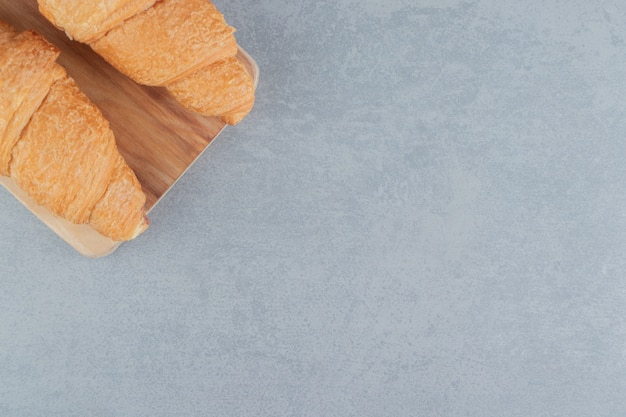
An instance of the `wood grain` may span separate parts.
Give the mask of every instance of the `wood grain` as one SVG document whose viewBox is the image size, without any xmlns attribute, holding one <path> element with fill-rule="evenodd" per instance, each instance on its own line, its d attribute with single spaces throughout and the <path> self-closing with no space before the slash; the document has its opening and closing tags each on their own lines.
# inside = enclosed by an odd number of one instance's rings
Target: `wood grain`
<svg viewBox="0 0 626 417">
<path fill-rule="evenodd" d="M 108 120 L 116 137 L 118 148 L 136 174 L 147 197 L 146 208 L 150 211 L 226 126 L 217 118 L 208 118 L 183 109 L 164 89 L 138 85 L 112 67 L 85 45 L 72 41 L 37 12 L 37 0 L 0 0 L 0 19 L 10 24 L 18 30 L 32 29 L 40 33 L 62 51 L 58 61 L 76 81 L 84 93 L 97 105 Z M 98 257 L 111 253 L 120 245 L 93 232 L 89 227 L 73 225 L 46 213 L 26 196 L 7 178 L 1 178 L 0 183 L 63 239 L 85 256 Z M 252 58 L 240 48 L 238 57 L 258 83 L 258 68 Z"/>
</svg>

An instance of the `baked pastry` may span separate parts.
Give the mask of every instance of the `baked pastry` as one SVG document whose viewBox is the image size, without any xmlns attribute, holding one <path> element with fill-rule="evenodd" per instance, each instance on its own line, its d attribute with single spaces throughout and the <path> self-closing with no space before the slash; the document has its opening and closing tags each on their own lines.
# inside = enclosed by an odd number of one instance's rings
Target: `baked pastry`
<svg viewBox="0 0 626 417">
<path fill-rule="evenodd" d="M 89 44 L 93 50 L 121 72 L 139 84 L 166 87 L 184 107 L 208 116 L 218 116 L 227 123 L 236 124 L 246 116 L 254 105 L 254 84 L 251 76 L 241 63 L 235 63 L 238 47 L 234 34 L 235 30 L 227 24 L 222 13 L 208 0 L 161 0 L 157 2 L 121 0 L 100 1 L 96 0 L 38 0 L 40 12 L 71 37 Z M 207 77 L 213 74 L 219 74 L 220 80 L 207 82 Z M 75 4 L 80 4 L 79 11 L 72 10 Z"/>
<path fill-rule="evenodd" d="M 254 87 L 253 80 L 247 76 L 246 70 L 241 62 L 232 56 L 209 65 L 175 82 L 170 83 L 167 87 L 171 94 L 185 107 L 203 114 L 221 117 L 227 123 L 234 125 L 243 119 L 250 111 L 254 104 Z M 206 90 L 206 94 L 198 94 L 196 92 Z"/>
<path fill-rule="evenodd" d="M 34 112 L 40 105 L 53 83 L 65 76 L 65 70 L 54 62 L 60 53 L 39 35 L 33 32 L 25 32 L 17 34 L 7 26 L 0 27 L 0 98 L 0 155 L 0 175 L 8 176 L 12 150 L 19 139 L 19 135 L 26 125 Z"/>
<path fill-rule="evenodd" d="M 233 56 L 238 52 L 233 28 L 227 25 L 222 15 L 211 2 L 204 0 L 167 0 L 158 2 L 152 7 L 127 20 L 122 24 L 106 33 L 103 37 L 91 43 L 91 47 L 100 55 L 126 75 L 138 83 L 153 86 L 163 86 L 203 67 L 228 56 Z"/>
<path fill-rule="evenodd" d="M 146 230 L 148 223 L 144 208 L 146 198 L 134 174 L 117 149 L 114 135 L 102 113 L 81 91 L 77 85 L 55 61 L 60 52 L 35 32 L 28 31 L 17 34 L 4 24 L 0 28 L 0 41 L 3 47 L 0 53 L 0 120 L 5 128 L 0 130 L 0 164 L 3 176 L 8 176 L 37 203 L 75 224 L 89 224 L 100 233 L 117 241 L 130 240 Z"/>
<path fill-rule="evenodd" d="M 90 223 L 93 228 L 114 240 L 120 241 L 132 239 L 145 230 L 149 225 L 144 211 L 145 201 L 145 195 L 140 192 L 141 187 L 134 173 L 127 165 L 124 159 L 118 154 L 113 170 L 111 179 L 104 195 L 95 205 L 90 217 Z"/>
<path fill-rule="evenodd" d="M 66 28 L 66 33 L 73 39 L 86 43 L 101 37 L 104 33 L 120 24 L 125 20 L 153 5 L 157 0 L 107 0 L 93 1 L 71 0 L 41 0 L 39 3 L 42 14 L 56 26 Z"/>
</svg>

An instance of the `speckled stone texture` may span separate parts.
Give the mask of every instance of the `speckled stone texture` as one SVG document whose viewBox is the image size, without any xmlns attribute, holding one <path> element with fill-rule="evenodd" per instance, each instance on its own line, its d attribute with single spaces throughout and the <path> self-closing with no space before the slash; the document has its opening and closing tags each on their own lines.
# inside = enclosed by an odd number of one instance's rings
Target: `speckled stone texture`
<svg viewBox="0 0 626 417">
<path fill-rule="evenodd" d="M 151 230 L 110 257 L 95 261 L 81 258 L 8 195 L 0 190 L 0 416 L 89 416 L 244 416 L 267 417 L 389 416 L 574 417 L 626 415 L 626 8 L 624 1 L 400 0 L 270 1 L 216 0 L 245 48 L 262 68 L 256 109 L 241 125 L 227 130 L 153 212 Z"/>
</svg>

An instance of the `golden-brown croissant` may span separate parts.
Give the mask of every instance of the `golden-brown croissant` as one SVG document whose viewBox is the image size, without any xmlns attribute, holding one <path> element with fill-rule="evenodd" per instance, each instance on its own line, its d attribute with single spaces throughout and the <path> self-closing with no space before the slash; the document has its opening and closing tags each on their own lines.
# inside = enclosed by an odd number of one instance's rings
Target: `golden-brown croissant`
<svg viewBox="0 0 626 417">
<path fill-rule="evenodd" d="M 118 241 L 132 239 L 145 230 L 148 224 L 144 208 L 145 196 L 134 174 L 119 153 L 109 124 L 97 107 L 83 94 L 77 85 L 55 61 L 59 51 L 31 30 L 17 34 L 3 24 L 0 28 L 0 118 L 5 129 L 0 130 L 0 164 L 3 168 L 2 175 L 8 176 L 37 203 L 47 208 L 54 213 L 76 224 L 89 224 L 100 233 Z"/>
<path fill-rule="evenodd" d="M 157 0 L 102 0 L 93 2 L 80 0 L 41 0 L 39 3 L 42 14 L 56 26 L 66 28 L 67 35 L 81 42 L 89 42 L 100 37 L 109 30 L 115 27 L 127 19 L 153 5 Z"/>
<path fill-rule="evenodd" d="M 59 54 L 58 50 L 48 43 L 39 35 L 33 32 L 25 32 L 17 34 L 6 25 L 0 32 L 0 67 L 0 138 L 0 175 L 8 176 L 12 150 L 19 139 L 19 135 L 34 112 L 39 106 L 53 83 L 65 76 L 65 70 L 54 62 Z"/>
<path fill-rule="evenodd" d="M 183 106 L 204 115 L 220 117 L 226 123 L 235 124 L 242 120 L 251 110 L 255 101 L 253 80 L 243 65 L 234 63 L 238 48 L 233 28 L 228 25 L 219 11 L 209 0 L 186 0 L 134 1 L 110 0 L 106 1 L 90 0 L 38 0 L 40 12 L 71 37 L 87 43 L 102 57 L 121 72 L 140 84 L 166 87 Z M 212 74 L 219 74 L 219 80 L 206 82 Z M 73 11 L 74 5 L 80 3 L 79 11 Z"/>
<path fill-rule="evenodd" d="M 209 65 L 194 73 L 168 85 L 167 87 L 171 94 L 184 106 L 195 111 L 206 115 L 219 116 L 227 123 L 234 125 L 243 119 L 250 111 L 254 104 L 254 87 L 253 80 L 249 77 L 245 76 L 246 70 L 241 62 L 232 56 Z M 206 94 L 198 94 L 196 92 L 206 90 Z"/>
</svg>

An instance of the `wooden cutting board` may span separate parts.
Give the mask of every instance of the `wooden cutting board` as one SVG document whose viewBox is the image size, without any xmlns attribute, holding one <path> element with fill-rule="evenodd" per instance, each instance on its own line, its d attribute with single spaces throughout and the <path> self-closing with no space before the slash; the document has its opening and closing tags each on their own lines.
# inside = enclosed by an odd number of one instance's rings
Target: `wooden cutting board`
<svg viewBox="0 0 626 417">
<path fill-rule="evenodd" d="M 208 118 L 185 110 L 162 88 L 147 87 L 138 85 L 112 67 L 85 45 L 69 40 L 63 32 L 58 30 L 38 13 L 37 0 L 0 0 L 0 19 L 10 24 L 19 31 L 30 29 L 37 31 L 62 51 L 58 61 L 76 81 L 82 90 L 100 109 L 109 122 L 116 137 L 118 148 L 136 174 L 146 195 L 148 212 L 157 204 L 224 128 L 225 124 L 217 118 Z M 38 205 L 16 186 L 9 178 L 0 176 L 0 184 L 6 188 L 32 212 L 78 252 L 89 257 L 101 257 L 112 253 L 120 244 L 100 235 L 87 225 L 75 225 L 54 215 L 48 210 Z M 253 59 L 240 48 L 238 57 L 254 77 L 255 85 L 258 81 L 259 69 Z"/>
</svg>

